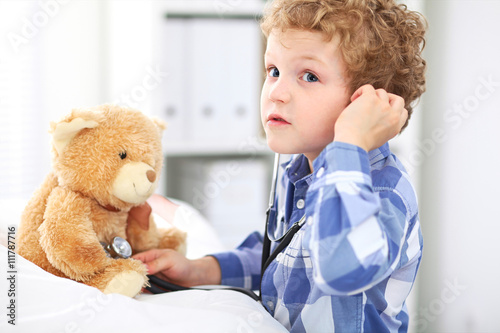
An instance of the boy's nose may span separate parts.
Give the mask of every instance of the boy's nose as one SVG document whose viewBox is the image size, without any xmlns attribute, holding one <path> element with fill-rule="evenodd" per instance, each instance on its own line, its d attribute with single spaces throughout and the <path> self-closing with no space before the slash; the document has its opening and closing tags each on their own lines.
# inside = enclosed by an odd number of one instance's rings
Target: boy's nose
<svg viewBox="0 0 500 333">
<path fill-rule="evenodd" d="M 271 101 L 276 102 L 287 103 L 290 99 L 291 94 L 290 93 L 290 89 L 289 84 L 286 80 L 281 77 L 279 79 L 271 84 L 269 88 L 269 92 L 268 96 Z"/>
</svg>

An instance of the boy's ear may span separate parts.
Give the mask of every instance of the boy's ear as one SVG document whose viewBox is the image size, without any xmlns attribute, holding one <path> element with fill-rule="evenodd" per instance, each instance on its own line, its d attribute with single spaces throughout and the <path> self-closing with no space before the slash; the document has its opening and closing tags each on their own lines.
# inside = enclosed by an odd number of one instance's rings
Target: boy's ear
<svg viewBox="0 0 500 333">
<path fill-rule="evenodd" d="M 86 120 L 82 118 L 78 117 L 73 119 L 70 121 L 62 121 L 58 123 L 51 123 L 51 128 L 50 132 L 52 136 L 52 142 L 58 154 L 61 155 L 64 150 L 69 144 L 74 137 L 84 128 L 93 128 L 97 127 L 99 123 L 94 120 Z"/>
</svg>

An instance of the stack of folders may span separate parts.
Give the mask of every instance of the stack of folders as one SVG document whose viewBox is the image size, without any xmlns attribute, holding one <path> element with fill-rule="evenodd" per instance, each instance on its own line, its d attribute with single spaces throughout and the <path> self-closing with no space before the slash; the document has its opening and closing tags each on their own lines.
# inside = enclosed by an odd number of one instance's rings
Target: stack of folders
<svg viewBox="0 0 500 333">
<path fill-rule="evenodd" d="M 170 151 L 178 151 L 185 148 L 198 149 L 234 149 L 249 137 L 259 135 L 259 96 L 262 79 L 262 43 L 260 31 L 256 19 L 187 18 L 166 18 L 160 32 L 163 44 L 159 47 L 163 53 L 161 58 L 167 73 L 164 89 L 157 96 L 154 107 L 162 118 L 166 119 L 169 124 L 165 136 L 165 147 Z"/>
</svg>

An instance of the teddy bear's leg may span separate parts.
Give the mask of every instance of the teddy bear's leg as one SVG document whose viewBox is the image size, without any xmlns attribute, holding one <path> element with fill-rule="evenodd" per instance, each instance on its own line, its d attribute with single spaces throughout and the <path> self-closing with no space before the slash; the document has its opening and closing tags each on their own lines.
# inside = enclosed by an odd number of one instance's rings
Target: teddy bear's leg
<svg viewBox="0 0 500 333">
<path fill-rule="evenodd" d="M 106 267 L 104 271 L 94 276 L 89 280 L 84 283 L 97 288 L 106 294 L 113 293 L 117 293 L 131 297 L 133 297 L 141 291 L 142 287 L 146 285 L 147 281 L 146 273 L 146 268 L 140 261 L 132 259 L 114 259 L 112 265 Z"/>
</svg>

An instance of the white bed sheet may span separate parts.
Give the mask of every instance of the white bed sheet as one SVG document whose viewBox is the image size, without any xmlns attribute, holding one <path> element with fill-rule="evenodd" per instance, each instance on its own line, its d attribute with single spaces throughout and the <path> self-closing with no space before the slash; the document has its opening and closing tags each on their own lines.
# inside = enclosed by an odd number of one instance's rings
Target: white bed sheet
<svg viewBox="0 0 500 333">
<path fill-rule="evenodd" d="M 131 298 L 117 294 L 105 295 L 96 289 L 68 279 L 60 278 L 46 272 L 20 256 L 16 258 L 16 297 L 8 297 L 7 292 L 9 288 L 7 261 L 7 248 L 2 245 L 0 249 L 3 276 L 0 284 L 2 311 L 0 326 L 0 332 L 148 332 L 270 332 L 288 332 L 267 313 L 261 305 L 246 295 L 237 292 L 222 290 L 208 291 L 194 290 L 155 295 L 142 294 L 135 298 Z M 7 307 L 11 298 L 15 299 L 16 313 L 15 326 L 8 324 Z"/>
<path fill-rule="evenodd" d="M 271 317 L 262 306 L 246 295 L 233 291 L 218 290 L 212 291 L 193 290 L 157 295 L 144 294 L 131 298 L 116 294 L 106 295 L 96 289 L 71 280 L 57 277 L 43 270 L 20 256 L 16 256 L 15 271 L 15 297 L 9 297 L 8 292 L 10 287 L 9 276 L 7 245 L 8 226 L 17 226 L 24 203 L 1 202 L 0 207 L 4 214 L 0 220 L 0 332 L 40 332 L 55 333 L 59 332 L 82 333 L 116 332 L 120 333 L 157 332 L 193 332 L 222 333 L 226 332 L 257 333 L 287 332 L 287 330 Z M 188 257 L 195 258 L 205 254 L 224 250 L 215 232 L 208 222 L 191 206 L 181 203 L 183 207 L 176 216 L 174 225 L 188 232 Z M 9 302 L 15 299 L 15 326 L 8 324 Z M 165 223 L 159 216 L 157 222 L 160 227 Z"/>
</svg>

